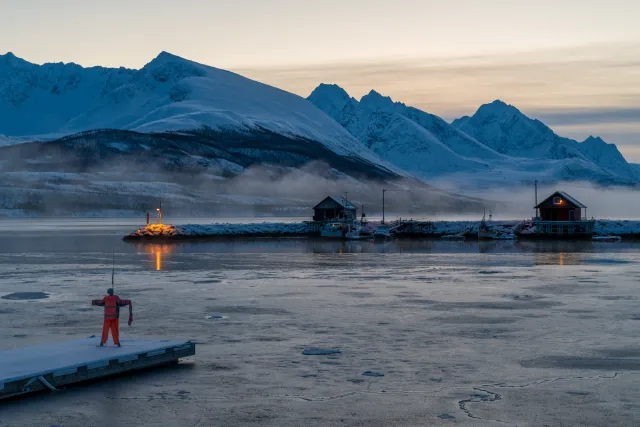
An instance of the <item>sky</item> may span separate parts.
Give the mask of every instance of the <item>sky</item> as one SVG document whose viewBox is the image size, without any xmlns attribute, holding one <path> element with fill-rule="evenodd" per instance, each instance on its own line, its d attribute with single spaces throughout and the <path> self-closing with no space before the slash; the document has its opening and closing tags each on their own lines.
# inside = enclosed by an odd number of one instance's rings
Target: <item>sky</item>
<svg viewBox="0 0 640 427">
<path fill-rule="evenodd" d="M 0 54 L 10 52 L 33 63 L 74 62 L 84 66 L 100 65 L 140 68 L 163 50 L 208 65 L 228 69 L 306 97 L 320 83 L 337 83 L 358 99 L 371 89 L 449 120 L 473 113 L 480 105 L 498 98 L 515 106 L 529 116 L 541 119 L 559 134 L 581 140 L 592 134 L 616 144 L 630 161 L 640 161 L 640 0 L 483 0 L 324 0 L 320 2 L 297 0 L 0 0 Z"/>
</svg>

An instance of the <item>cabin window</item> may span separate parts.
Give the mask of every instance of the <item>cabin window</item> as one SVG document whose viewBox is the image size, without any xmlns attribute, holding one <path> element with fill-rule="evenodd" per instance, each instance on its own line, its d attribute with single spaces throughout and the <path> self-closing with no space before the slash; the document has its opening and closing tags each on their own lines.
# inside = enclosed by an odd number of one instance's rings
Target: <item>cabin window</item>
<svg viewBox="0 0 640 427">
<path fill-rule="evenodd" d="M 554 197 L 553 200 L 553 204 L 556 205 L 560 205 L 564 202 L 563 201 L 561 197 Z"/>
</svg>

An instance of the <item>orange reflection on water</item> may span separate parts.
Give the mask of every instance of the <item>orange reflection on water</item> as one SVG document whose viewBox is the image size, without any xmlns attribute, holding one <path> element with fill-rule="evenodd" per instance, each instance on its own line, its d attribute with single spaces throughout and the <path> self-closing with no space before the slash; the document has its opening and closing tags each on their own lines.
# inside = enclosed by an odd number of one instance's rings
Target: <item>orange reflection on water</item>
<svg viewBox="0 0 640 427">
<path fill-rule="evenodd" d="M 152 265 L 155 260 L 155 271 L 162 271 L 163 261 L 163 255 L 173 253 L 175 249 L 174 245 L 170 244 L 148 243 L 141 243 L 136 246 L 139 252 L 143 252 L 149 255 L 149 260 Z"/>
</svg>

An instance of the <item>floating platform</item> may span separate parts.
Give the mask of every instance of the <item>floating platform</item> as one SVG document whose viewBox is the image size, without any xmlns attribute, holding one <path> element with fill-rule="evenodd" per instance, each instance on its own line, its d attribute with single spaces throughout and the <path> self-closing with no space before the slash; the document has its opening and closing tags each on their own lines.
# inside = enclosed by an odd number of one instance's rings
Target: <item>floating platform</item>
<svg viewBox="0 0 640 427">
<path fill-rule="evenodd" d="M 190 342 L 154 339 L 121 339 L 122 348 L 111 344 L 99 348 L 99 337 L 85 339 L 0 351 L 0 399 L 43 390 L 55 390 L 59 387 L 88 380 L 92 380 L 112 375 L 176 362 L 181 358 L 195 355 L 195 343 Z"/>
</svg>

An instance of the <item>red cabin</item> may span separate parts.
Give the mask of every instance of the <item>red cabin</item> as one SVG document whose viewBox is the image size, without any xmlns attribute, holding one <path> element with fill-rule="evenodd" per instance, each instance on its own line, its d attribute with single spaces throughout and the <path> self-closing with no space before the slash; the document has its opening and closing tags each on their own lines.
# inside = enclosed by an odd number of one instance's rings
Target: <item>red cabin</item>
<svg viewBox="0 0 640 427">
<path fill-rule="evenodd" d="M 533 208 L 539 210 L 539 219 L 542 221 L 581 221 L 583 212 L 586 217 L 586 206 L 581 203 L 566 193 L 561 191 L 557 191 Z"/>
</svg>

